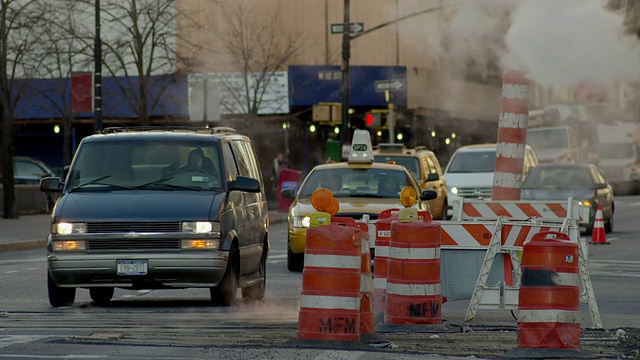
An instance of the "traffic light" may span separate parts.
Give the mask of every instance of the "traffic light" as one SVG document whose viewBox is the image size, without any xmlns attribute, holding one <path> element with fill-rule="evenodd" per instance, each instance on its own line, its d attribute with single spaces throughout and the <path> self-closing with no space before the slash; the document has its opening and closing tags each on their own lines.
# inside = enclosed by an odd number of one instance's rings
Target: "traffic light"
<svg viewBox="0 0 640 360">
<path fill-rule="evenodd" d="M 372 111 L 365 113 L 365 125 L 368 127 L 378 127 L 382 126 L 382 114 L 379 112 L 370 112 Z"/>
</svg>

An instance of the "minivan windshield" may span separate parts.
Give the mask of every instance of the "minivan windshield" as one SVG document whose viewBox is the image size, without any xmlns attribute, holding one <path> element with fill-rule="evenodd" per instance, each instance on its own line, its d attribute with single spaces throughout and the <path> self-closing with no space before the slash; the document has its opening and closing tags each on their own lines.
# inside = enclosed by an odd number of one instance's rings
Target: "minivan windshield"
<svg viewBox="0 0 640 360">
<path fill-rule="evenodd" d="M 493 172 L 496 159 L 496 154 L 495 150 L 487 150 L 485 151 L 471 151 L 457 152 L 452 158 L 446 172 L 449 173 L 475 173 L 484 172 L 486 173 Z"/>
<path fill-rule="evenodd" d="M 71 167 L 66 186 L 67 191 L 118 190 L 128 189 L 153 190 L 170 190 L 174 189 L 207 190 L 221 188 L 222 182 L 219 148 L 214 143 L 208 142 L 157 140 L 138 140 L 129 142 L 121 141 L 106 141 L 86 143 L 80 147 Z"/>
</svg>

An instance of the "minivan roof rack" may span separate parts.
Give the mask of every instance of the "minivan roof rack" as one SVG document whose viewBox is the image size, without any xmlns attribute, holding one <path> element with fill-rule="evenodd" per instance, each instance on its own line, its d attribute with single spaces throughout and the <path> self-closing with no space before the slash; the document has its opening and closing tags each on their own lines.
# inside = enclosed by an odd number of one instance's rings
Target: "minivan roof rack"
<svg viewBox="0 0 640 360">
<path fill-rule="evenodd" d="M 103 134 L 107 134 L 125 132 L 155 131 L 165 131 L 186 132 L 207 133 L 211 134 L 232 133 L 236 133 L 235 128 L 223 126 L 213 127 L 205 127 L 183 126 L 133 126 L 131 127 L 111 127 L 105 128 L 99 133 Z"/>
</svg>

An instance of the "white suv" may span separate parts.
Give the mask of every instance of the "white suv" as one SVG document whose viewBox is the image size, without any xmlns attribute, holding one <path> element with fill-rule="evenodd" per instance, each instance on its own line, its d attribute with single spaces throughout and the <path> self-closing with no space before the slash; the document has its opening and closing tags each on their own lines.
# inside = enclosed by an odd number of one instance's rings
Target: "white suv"
<svg viewBox="0 0 640 360">
<path fill-rule="evenodd" d="M 449 218 L 453 216 L 453 205 L 459 201 L 460 197 L 469 198 L 482 198 L 491 199 L 493 187 L 494 168 L 496 159 L 496 144 L 482 144 L 465 146 L 457 149 L 451 158 L 444 172 L 444 176 L 446 180 L 449 203 L 447 213 Z M 525 153 L 523 173 L 523 180 L 531 168 L 537 166 L 539 162 L 532 148 L 527 145 L 525 149 Z"/>
</svg>

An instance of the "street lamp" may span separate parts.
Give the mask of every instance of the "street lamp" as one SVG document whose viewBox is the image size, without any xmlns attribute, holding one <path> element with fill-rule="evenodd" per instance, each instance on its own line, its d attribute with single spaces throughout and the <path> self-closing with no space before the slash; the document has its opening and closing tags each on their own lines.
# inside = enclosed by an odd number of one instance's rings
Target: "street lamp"
<svg viewBox="0 0 640 360">
<path fill-rule="evenodd" d="M 95 28 L 94 51 L 94 123 L 94 129 L 96 133 L 102 131 L 102 76 L 101 72 L 102 66 L 102 56 L 100 31 L 100 0 L 95 0 Z"/>
</svg>

